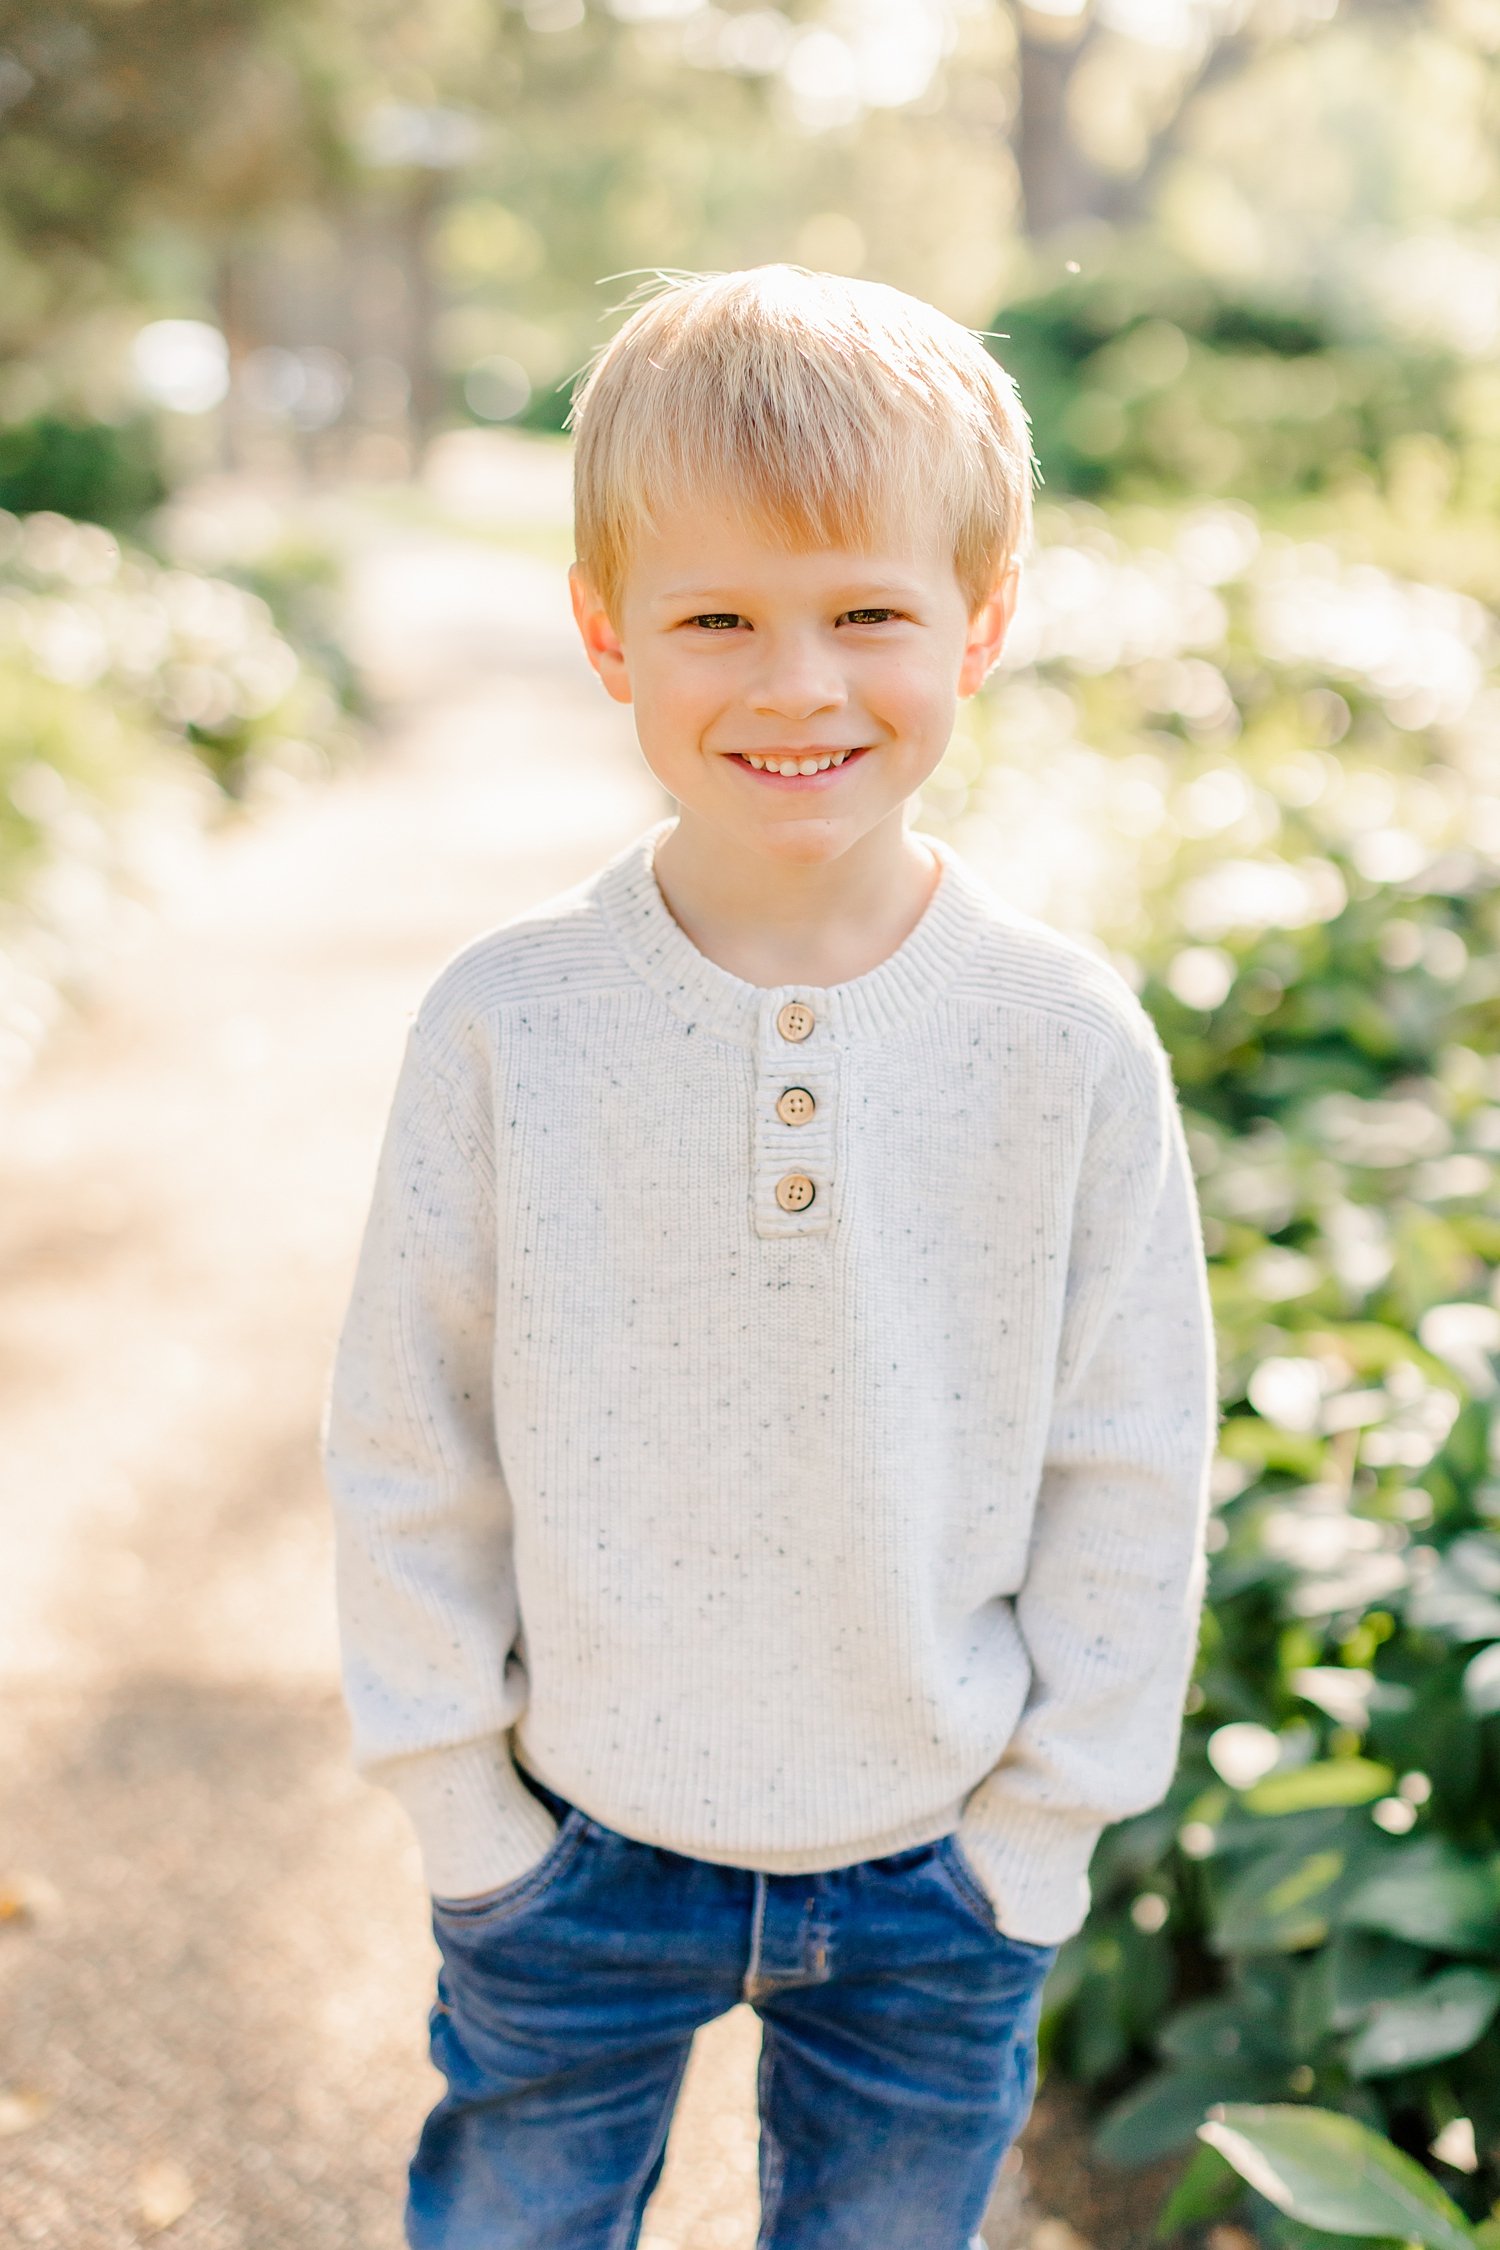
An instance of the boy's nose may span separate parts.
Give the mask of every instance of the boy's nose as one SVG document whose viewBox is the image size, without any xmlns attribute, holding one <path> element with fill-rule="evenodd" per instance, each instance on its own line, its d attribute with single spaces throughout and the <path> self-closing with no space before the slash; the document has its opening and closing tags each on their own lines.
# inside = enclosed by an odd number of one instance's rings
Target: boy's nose
<svg viewBox="0 0 1500 2250">
<path fill-rule="evenodd" d="M 763 715 L 801 721 L 844 705 L 848 695 L 840 672 L 827 655 L 811 647 L 801 646 L 771 653 L 752 686 L 749 699 L 752 708 Z"/>
</svg>

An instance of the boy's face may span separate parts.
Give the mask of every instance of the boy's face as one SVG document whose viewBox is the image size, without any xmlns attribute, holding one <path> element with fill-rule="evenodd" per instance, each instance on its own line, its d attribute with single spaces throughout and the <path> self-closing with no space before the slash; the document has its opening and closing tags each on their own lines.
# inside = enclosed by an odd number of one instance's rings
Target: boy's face
<svg viewBox="0 0 1500 2250">
<path fill-rule="evenodd" d="M 651 770 L 688 815 L 741 845 L 783 861 L 833 860 L 884 822 L 900 833 L 900 809 L 937 765 L 950 739 L 957 699 L 976 690 L 998 655 L 1014 606 L 1017 572 L 1011 567 L 988 602 L 970 619 L 951 557 L 932 523 L 889 529 L 866 549 L 787 551 L 754 522 L 733 514 L 682 509 L 637 543 L 613 621 L 575 564 L 572 576 L 574 610 L 590 661 L 615 700 L 634 704 L 641 749 Z M 786 771 L 817 759 L 818 772 Z"/>
</svg>

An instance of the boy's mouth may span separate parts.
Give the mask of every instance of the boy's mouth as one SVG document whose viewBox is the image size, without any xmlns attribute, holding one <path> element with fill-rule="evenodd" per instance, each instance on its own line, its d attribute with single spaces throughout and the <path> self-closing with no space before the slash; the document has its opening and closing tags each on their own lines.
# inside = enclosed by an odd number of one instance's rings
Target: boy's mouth
<svg viewBox="0 0 1500 2250">
<path fill-rule="evenodd" d="M 729 762 L 765 784 L 784 787 L 829 786 L 838 774 L 864 755 L 868 745 L 853 748 L 811 752 L 726 753 Z"/>
</svg>

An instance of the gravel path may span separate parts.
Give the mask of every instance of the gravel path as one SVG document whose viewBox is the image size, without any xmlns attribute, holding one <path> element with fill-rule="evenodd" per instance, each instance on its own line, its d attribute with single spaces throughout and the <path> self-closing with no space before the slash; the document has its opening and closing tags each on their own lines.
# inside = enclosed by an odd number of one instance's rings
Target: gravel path
<svg viewBox="0 0 1500 2250">
<path fill-rule="evenodd" d="M 0 2239 L 57 2250 L 120 2250 L 160 2234 L 181 2250 L 399 2250 L 403 2162 L 437 2083 L 425 2059 L 425 2018 L 435 1960 L 414 1848 L 395 1804 L 351 1776 L 337 1683 L 328 1526 L 316 1459 L 317 1412 L 408 1010 L 442 959 L 475 931 L 577 879 L 666 808 L 627 731 L 576 655 L 557 569 L 478 542 L 387 531 L 364 554 L 354 586 L 353 622 L 388 715 L 380 749 L 360 770 L 208 843 L 85 1017 L 67 1028 L 5 1113 L 0 1141 L 0 1447 L 9 1495 L 0 1534 L 0 1981 Z M 738 2009 L 701 2038 L 647 2232 L 648 2250 L 749 2250 L 754 2238 L 754 2017 Z M 1068 2226 L 1024 2212 L 1013 2173 L 988 2227 L 991 2249 L 1089 2250 Z"/>
</svg>

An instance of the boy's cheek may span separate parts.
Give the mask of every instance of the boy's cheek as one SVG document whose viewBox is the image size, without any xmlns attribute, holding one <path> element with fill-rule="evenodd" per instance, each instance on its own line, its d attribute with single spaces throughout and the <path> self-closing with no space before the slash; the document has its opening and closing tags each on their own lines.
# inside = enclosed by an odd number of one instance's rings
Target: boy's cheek
<svg viewBox="0 0 1500 2250">
<path fill-rule="evenodd" d="M 956 682 L 952 661 L 940 664 L 903 664 L 869 699 L 872 710 L 905 737 L 924 740 L 940 733 L 945 741 L 951 729 L 958 695 L 965 691 Z"/>
</svg>

